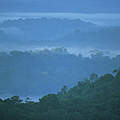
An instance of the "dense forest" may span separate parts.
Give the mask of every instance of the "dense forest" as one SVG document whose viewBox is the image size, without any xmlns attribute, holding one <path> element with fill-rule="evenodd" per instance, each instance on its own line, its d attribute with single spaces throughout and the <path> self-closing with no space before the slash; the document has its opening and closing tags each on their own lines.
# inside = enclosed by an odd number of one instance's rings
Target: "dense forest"
<svg viewBox="0 0 120 120">
<path fill-rule="evenodd" d="M 0 0 L 0 120 L 120 120 L 120 0 Z"/>
<path fill-rule="evenodd" d="M 14 96 L 10 98 L 4 99 L 5 100 L 0 99 L 0 120 L 81 120 L 111 120 L 120 120 L 120 86 L 120 70 L 119 68 L 115 70 L 114 69 L 113 74 L 105 74 L 102 76 L 98 77 L 98 75 L 94 73 L 90 75 L 89 79 L 85 79 L 84 81 L 79 81 L 76 86 L 72 87 L 73 88 L 68 89 L 66 85 L 56 94 L 49 94 L 39 99 L 39 102 L 35 102 L 30 100 L 31 99 L 27 97 L 25 101 L 22 101 L 19 96 Z"/>
<path fill-rule="evenodd" d="M 54 48 L 50 50 L 46 49 L 38 51 L 18 51 L 4 52 L 0 52 L 0 80 L 1 78 L 0 85 L 0 90 L 1 96 L 7 94 L 7 96 L 11 95 L 28 96 L 42 96 L 46 94 L 53 93 L 55 93 L 59 91 L 63 85 L 67 85 L 68 87 L 69 88 L 76 84 L 78 81 L 82 80 L 93 73 L 97 73 L 98 75 L 102 75 L 108 72 L 111 73 L 113 69 L 120 65 L 120 57 L 119 55 L 115 57 L 110 58 L 109 56 L 105 56 L 101 51 L 93 52 L 90 57 L 84 57 L 80 54 L 76 55 L 69 53 L 67 49 L 63 48 Z"/>
</svg>

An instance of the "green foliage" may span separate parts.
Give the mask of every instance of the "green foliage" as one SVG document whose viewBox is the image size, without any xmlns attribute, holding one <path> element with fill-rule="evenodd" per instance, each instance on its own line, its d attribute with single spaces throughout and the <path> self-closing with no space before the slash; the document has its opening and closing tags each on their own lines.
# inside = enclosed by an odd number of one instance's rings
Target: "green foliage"
<svg viewBox="0 0 120 120">
<path fill-rule="evenodd" d="M 19 96 L 14 96 L 9 99 L 15 104 L 19 104 L 23 102 L 22 101 Z"/>
<path fill-rule="evenodd" d="M 66 95 L 67 93 L 68 88 L 67 87 L 65 84 L 59 93 L 58 91 L 59 96 L 60 95 Z"/>
<path fill-rule="evenodd" d="M 94 83 L 94 87 L 91 87 L 91 83 L 90 80 L 86 79 L 83 81 L 79 81 L 77 85 L 72 88 L 68 89 L 65 85 L 58 94 L 49 94 L 39 99 L 39 102 L 34 102 L 33 104 L 29 104 L 30 99 L 26 97 L 26 103 L 22 103 L 22 100 L 18 97 L 20 96 L 14 96 L 10 98 L 4 100 L 0 99 L 0 120 L 81 120 L 111 120 L 120 120 L 120 86 L 120 78 L 119 80 L 120 75 L 119 72 L 114 76 L 111 74 L 106 74 L 98 78 L 97 74 L 93 74 L 89 77 L 93 80 L 92 83 L 93 85 Z"/>
</svg>

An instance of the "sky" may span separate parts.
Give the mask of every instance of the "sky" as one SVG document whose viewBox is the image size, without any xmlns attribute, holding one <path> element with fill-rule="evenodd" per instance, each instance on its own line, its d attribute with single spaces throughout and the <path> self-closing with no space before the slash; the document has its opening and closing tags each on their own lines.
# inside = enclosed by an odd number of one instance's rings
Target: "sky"
<svg viewBox="0 0 120 120">
<path fill-rule="evenodd" d="M 0 12 L 64 12 L 81 13 L 120 13 L 120 0 L 0 0 Z"/>
</svg>

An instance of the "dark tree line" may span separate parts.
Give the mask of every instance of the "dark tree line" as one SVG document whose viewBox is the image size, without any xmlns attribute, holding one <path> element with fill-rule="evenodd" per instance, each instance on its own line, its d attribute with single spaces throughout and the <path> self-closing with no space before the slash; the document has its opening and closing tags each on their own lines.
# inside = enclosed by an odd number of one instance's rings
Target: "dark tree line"
<svg viewBox="0 0 120 120">
<path fill-rule="evenodd" d="M 56 94 L 49 94 L 39 99 L 39 102 L 36 102 L 32 101 L 28 98 L 27 97 L 25 102 L 22 101 L 19 96 L 14 96 L 10 98 L 8 98 L 4 100 L 0 99 L 0 120 L 50 120 L 54 120 L 52 119 L 59 120 L 80 120 L 78 119 L 87 120 L 115 120 L 119 120 L 120 118 L 120 86 L 120 70 L 118 69 L 114 71 L 115 73 L 114 75 L 110 74 L 105 74 L 102 76 L 95 78 L 93 82 L 90 82 L 90 78 L 86 80 L 82 81 L 79 81 L 77 85 L 67 90 L 67 86 L 65 86 Z M 94 76 L 96 76 L 95 73 Z"/>
</svg>

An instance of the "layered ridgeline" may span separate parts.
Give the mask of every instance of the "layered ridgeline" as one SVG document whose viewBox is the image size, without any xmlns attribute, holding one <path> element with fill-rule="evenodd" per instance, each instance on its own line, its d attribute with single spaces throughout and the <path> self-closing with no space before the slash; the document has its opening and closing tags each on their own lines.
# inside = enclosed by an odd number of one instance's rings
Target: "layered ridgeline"
<svg viewBox="0 0 120 120">
<path fill-rule="evenodd" d="M 31 96 L 42 96 L 49 93 L 54 93 L 58 92 L 63 85 L 68 85 L 66 86 L 71 87 L 76 84 L 77 81 L 82 80 L 87 76 L 88 76 L 93 73 L 97 73 L 98 75 L 102 75 L 108 72 L 112 73 L 113 69 L 120 65 L 120 57 L 119 55 L 115 57 L 109 58 L 111 57 L 106 56 L 101 52 L 92 53 L 90 57 L 83 57 L 83 56 L 79 54 L 79 55 L 70 54 L 65 48 L 55 48 L 50 50 L 46 49 L 39 51 L 12 51 L 8 53 L 6 52 L 0 52 L 0 91 L 1 97 L 3 96 L 10 95 Z"/>
<path fill-rule="evenodd" d="M 78 47 L 89 47 L 103 49 L 112 49 L 119 50 L 120 38 L 119 33 L 120 35 L 120 27 L 115 27 L 110 26 L 106 27 L 102 27 L 89 22 L 81 21 L 80 19 L 72 20 L 68 19 L 52 18 L 42 18 L 34 19 L 31 18 L 27 19 L 6 20 L 1 23 L 0 24 L 0 45 L 1 49 L 7 49 L 11 48 L 12 49 L 17 48 L 22 46 L 26 46 L 26 49 L 31 47 L 55 46 Z"/>
<path fill-rule="evenodd" d="M 39 102 L 34 102 L 29 99 L 31 98 L 26 98 L 26 100 L 24 103 L 18 96 L 14 96 L 10 98 L 4 100 L 0 99 L 0 119 L 3 120 L 22 120 L 73 120 L 80 120 L 78 119 L 85 120 L 114 120 L 119 120 L 120 118 L 120 86 L 120 69 L 116 69 L 118 70 L 114 70 L 114 75 L 110 74 L 105 74 L 101 76 L 99 78 L 97 74 L 92 74 L 89 79 L 87 79 L 83 81 L 79 81 L 77 85 L 72 88 L 68 89 L 66 85 L 57 93 L 59 94 L 49 94 L 39 99 Z"/>
<path fill-rule="evenodd" d="M 91 23 L 82 21 L 78 19 L 78 20 L 61 19 L 57 18 L 49 18 L 27 19 L 28 18 L 24 19 L 8 20 L 3 21 L 0 25 L 1 35 L 2 38 L 4 32 L 6 39 L 2 39 L 1 37 L 0 41 L 12 43 L 11 42 L 19 42 L 24 44 L 25 43 L 34 44 L 36 43 L 41 45 L 43 41 L 45 44 L 48 45 L 48 42 L 52 42 L 54 44 L 55 41 L 61 37 L 70 33 L 77 29 L 79 29 L 83 31 L 86 31 L 92 29 L 92 27 L 95 27 L 95 25 Z"/>
</svg>

